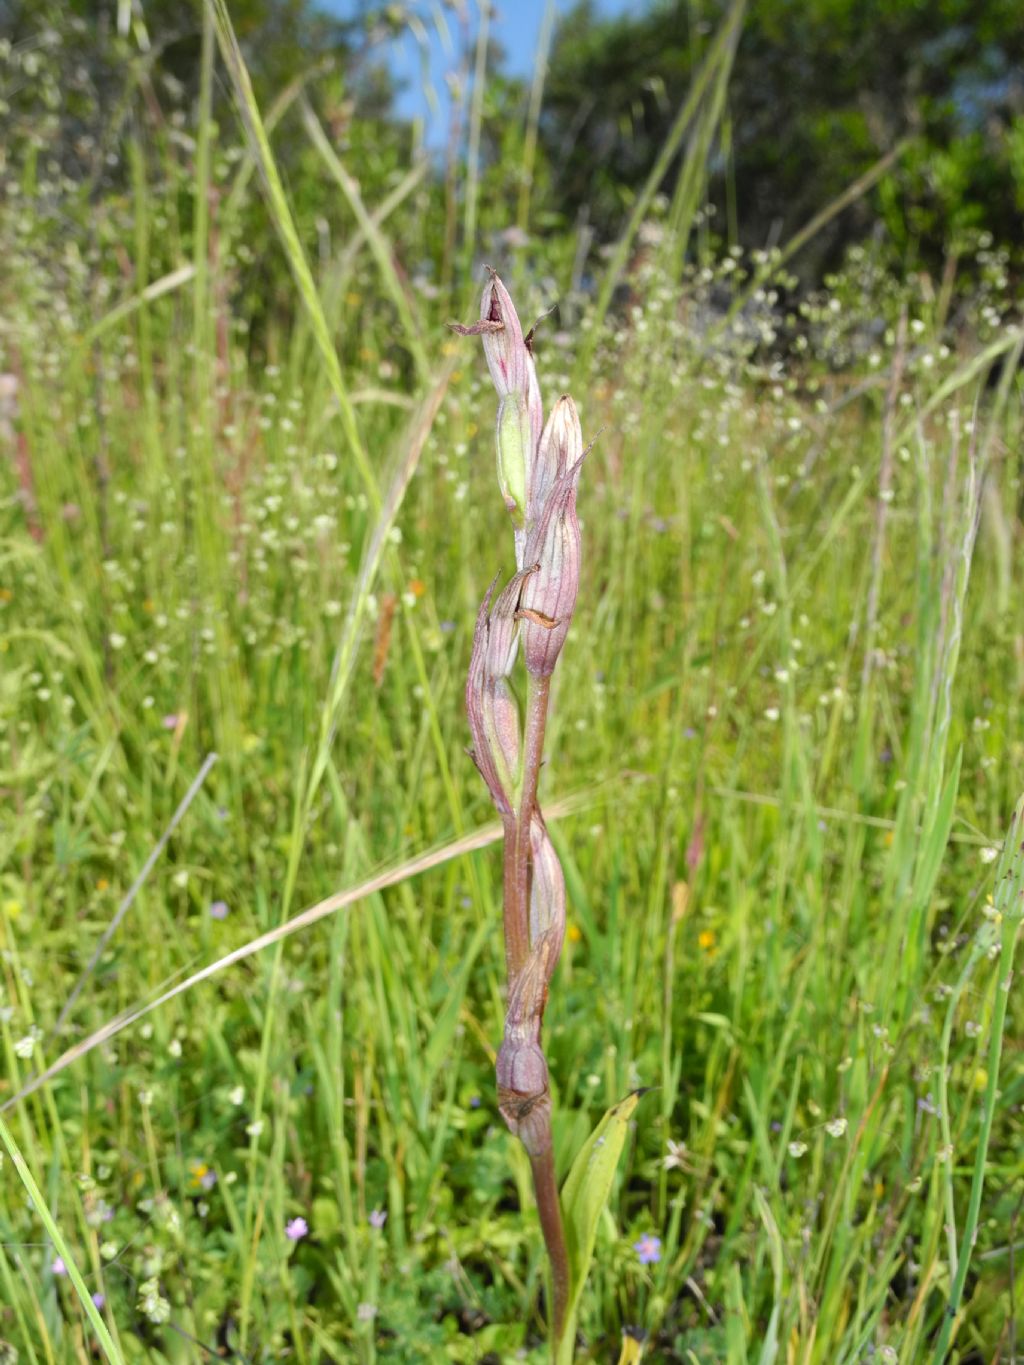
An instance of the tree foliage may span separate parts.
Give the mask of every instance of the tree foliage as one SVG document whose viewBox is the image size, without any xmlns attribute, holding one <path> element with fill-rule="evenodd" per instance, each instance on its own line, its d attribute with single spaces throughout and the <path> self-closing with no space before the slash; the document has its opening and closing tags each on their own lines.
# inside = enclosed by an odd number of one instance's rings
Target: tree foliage
<svg viewBox="0 0 1024 1365">
<path fill-rule="evenodd" d="M 844 216 L 825 243 L 833 248 L 862 233 L 881 207 L 891 239 L 899 251 L 941 252 L 970 229 L 986 229 L 1002 240 L 1019 240 L 1024 189 L 1024 27 L 1018 0 L 759 0 L 748 8 L 730 89 L 725 143 L 709 166 L 712 198 L 722 203 L 734 192 L 740 240 L 757 247 L 794 231 L 904 137 L 911 139 L 898 165 L 881 187 L 879 201 Z M 552 56 L 543 134 L 561 210 L 572 218 L 584 207 L 600 231 L 610 236 L 651 165 L 726 4 L 723 0 L 674 0 L 612 19 L 600 18 L 592 0 L 583 0 L 559 26 Z"/>
<path fill-rule="evenodd" d="M 149 203 L 162 202 L 146 257 L 152 278 L 175 269 L 192 254 L 203 20 L 203 0 L 151 0 L 123 5 L 117 0 L 0 0 L 0 237 L 9 230 L 43 269 L 58 270 L 75 225 L 85 226 L 84 238 L 117 275 L 117 247 L 130 221 L 133 232 L 146 230 Z M 410 162 L 409 127 L 393 117 L 391 79 L 382 63 L 363 49 L 364 26 L 328 15 L 311 0 L 231 0 L 231 14 L 262 109 L 269 110 L 283 93 L 301 88 L 315 106 L 336 150 L 358 168 L 360 182 L 375 199 Z M 342 240 L 353 227 L 292 105 L 273 133 L 275 150 L 300 221 L 311 226 L 308 250 L 314 254 L 321 239 Z M 248 194 L 235 208 L 243 218 L 232 263 L 236 287 L 253 289 L 252 316 L 260 318 L 291 290 L 290 278 L 258 194 Z M 209 131 L 212 156 L 209 208 L 213 230 L 239 167 L 244 140 L 229 86 L 221 77 L 215 56 Z"/>
</svg>

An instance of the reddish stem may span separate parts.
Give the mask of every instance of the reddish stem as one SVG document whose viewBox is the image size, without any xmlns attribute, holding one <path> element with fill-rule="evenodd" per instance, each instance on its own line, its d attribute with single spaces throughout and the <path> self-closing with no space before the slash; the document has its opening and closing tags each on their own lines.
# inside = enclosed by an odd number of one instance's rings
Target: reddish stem
<svg viewBox="0 0 1024 1365">
<path fill-rule="evenodd" d="M 516 812 L 504 819 L 504 920 L 507 967 L 510 985 L 525 965 L 530 953 L 529 922 L 531 864 L 530 826 L 537 803 L 537 790 L 541 768 L 550 690 L 550 677 L 530 675 L 528 685 L 521 794 Z M 571 1279 L 550 1135 L 550 1118 L 547 1120 L 547 1140 L 540 1154 L 529 1153 L 539 1216 L 552 1271 L 553 1302 L 551 1306 L 553 1338 L 560 1339 L 568 1311 Z"/>
<path fill-rule="evenodd" d="M 542 1155 L 530 1157 L 536 1202 L 542 1229 L 551 1264 L 553 1297 L 551 1312 L 552 1335 L 556 1341 L 561 1338 L 568 1311 L 570 1292 L 570 1273 L 552 1148 L 550 1144 Z"/>
<path fill-rule="evenodd" d="M 522 969 L 529 955 L 529 900 L 528 867 L 523 867 L 517 857 L 518 843 L 518 825 L 517 816 L 513 813 L 504 817 L 503 875 L 504 927 L 507 977 L 510 983 Z"/>
<path fill-rule="evenodd" d="M 537 790 L 542 762 L 550 687 L 550 677 L 529 677 L 525 728 L 522 788 L 517 810 L 504 820 L 504 920 L 507 969 L 510 981 L 523 967 L 529 955 L 530 851 L 530 827 L 537 800 Z"/>
</svg>

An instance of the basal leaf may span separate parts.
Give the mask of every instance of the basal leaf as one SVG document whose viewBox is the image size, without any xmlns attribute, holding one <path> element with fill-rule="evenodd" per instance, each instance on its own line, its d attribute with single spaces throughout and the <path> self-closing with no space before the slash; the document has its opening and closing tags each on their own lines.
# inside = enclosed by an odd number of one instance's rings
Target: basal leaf
<svg viewBox="0 0 1024 1365">
<path fill-rule="evenodd" d="M 628 1123 L 643 1092 L 639 1091 L 629 1095 L 606 1112 L 576 1157 L 562 1190 L 561 1201 L 571 1276 L 570 1304 L 563 1330 L 555 1345 L 556 1365 L 570 1365 L 572 1356 L 578 1307 L 592 1258 L 598 1221 L 608 1199 L 615 1173 L 628 1131 Z"/>
</svg>

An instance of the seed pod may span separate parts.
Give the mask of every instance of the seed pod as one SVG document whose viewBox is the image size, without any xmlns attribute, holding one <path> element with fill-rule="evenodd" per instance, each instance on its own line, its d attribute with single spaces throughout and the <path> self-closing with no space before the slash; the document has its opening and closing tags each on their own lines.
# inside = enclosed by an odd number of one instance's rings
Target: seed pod
<svg viewBox="0 0 1024 1365">
<path fill-rule="evenodd" d="M 579 462 L 556 479 L 537 521 L 528 534 L 524 562 L 537 570 L 524 581 L 519 614 L 522 624 L 523 651 L 527 669 L 533 676 L 549 676 L 553 671 L 569 628 L 578 590 L 581 549 L 580 529 L 576 509 L 576 488 Z"/>
</svg>

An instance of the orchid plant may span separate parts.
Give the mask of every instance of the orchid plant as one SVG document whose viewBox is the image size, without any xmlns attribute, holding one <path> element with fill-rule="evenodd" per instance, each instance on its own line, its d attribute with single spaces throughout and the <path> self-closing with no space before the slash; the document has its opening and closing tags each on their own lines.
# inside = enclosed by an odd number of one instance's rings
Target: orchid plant
<svg viewBox="0 0 1024 1365">
<path fill-rule="evenodd" d="M 508 1129 L 522 1142 L 530 1161 L 537 1206 L 551 1267 L 551 1324 L 556 1359 L 571 1358 L 576 1280 L 557 1183 L 552 1143 L 552 1101 L 541 1030 L 548 989 L 562 949 L 566 925 L 566 882 L 537 799 L 552 676 L 572 622 L 580 575 L 581 539 L 576 507 L 577 486 L 585 454 L 579 416 L 571 396 L 559 396 L 545 424 L 532 347 L 533 331 L 525 335 L 510 295 L 495 271 L 489 270 L 478 321 L 469 326 L 450 324 L 459 334 L 480 336 L 498 398 L 496 437 L 498 483 L 513 526 L 516 572 L 496 597 L 497 578 L 488 589 L 477 616 L 466 694 L 473 757 L 504 824 L 503 911 L 508 993 L 503 1039 L 496 1060 L 498 1106 Z M 522 714 L 510 681 L 520 654 L 526 671 L 525 705 Z M 568 1357 L 559 1354 L 559 1345 L 568 1338 Z"/>
</svg>

